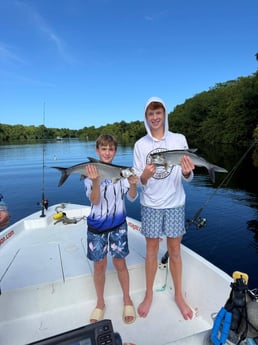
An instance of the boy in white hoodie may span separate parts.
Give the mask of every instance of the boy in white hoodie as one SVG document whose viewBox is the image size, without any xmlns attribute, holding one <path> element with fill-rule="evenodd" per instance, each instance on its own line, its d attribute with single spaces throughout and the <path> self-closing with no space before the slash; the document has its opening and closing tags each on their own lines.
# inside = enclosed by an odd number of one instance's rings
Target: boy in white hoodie
<svg viewBox="0 0 258 345">
<path fill-rule="evenodd" d="M 146 238 L 146 291 L 144 299 L 138 308 L 138 314 L 142 317 L 146 317 L 150 309 L 153 297 L 153 285 L 158 264 L 157 257 L 160 237 L 166 236 L 167 240 L 167 247 L 169 255 L 169 265 L 175 289 L 175 300 L 185 320 L 193 318 L 193 311 L 184 299 L 182 292 L 182 264 L 180 250 L 180 244 L 185 231 L 185 195 L 182 180 L 191 181 L 193 177 L 194 164 L 188 156 L 183 157 L 180 166 L 174 166 L 167 168 L 156 168 L 155 164 L 150 164 L 149 157 L 150 153 L 167 150 L 188 149 L 187 141 L 184 135 L 176 133 L 170 132 L 168 128 L 168 117 L 165 104 L 160 98 L 152 97 L 148 101 L 145 107 L 144 121 L 147 133 L 144 137 L 140 138 L 135 144 L 134 151 L 134 167 L 139 178 L 142 189 L 140 200 L 141 204 L 142 232 Z"/>
</svg>

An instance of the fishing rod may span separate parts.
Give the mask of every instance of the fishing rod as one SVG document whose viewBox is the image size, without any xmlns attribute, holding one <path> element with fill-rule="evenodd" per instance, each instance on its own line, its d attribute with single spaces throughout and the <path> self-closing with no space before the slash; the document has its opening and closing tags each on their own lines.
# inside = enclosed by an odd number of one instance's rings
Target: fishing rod
<svg viewBox="0 0 258 345">
<path fill-rule="evenodd" d="M 253 142 L 245 152 L 239 160 L 233 167 L 231 170 L 222 181 L 214 191 L 197 211 L 191 220 L 187 220 L 186 230 L 188 230 L 191 225 L 195 225 L 197 229 L 200 229 L 205 226 L 207 221 L 206 218 L 200 216 L 203 210 L 218 191 L 223 185 L 227 186 L 227 185 L 233 176 L 239 166 L 246 157 L 251 150 L 258 142 L 258 140 L 254 140 Z M 168 251 L 162 256 L 161 261 L 162 264 L 166 264 L 168 260 L 169 255 Z"/>
<path fill-rule="evenodd" d="M 239 160 L 233 167 L 231 170 L 222 181 L 214 191 L 207 199 L 204 203 L 202 207 L 197 211 L 191 220 L 187 220 L 187 224 L 186 229 L 187 231 L 189 227 L 194 224 L 198 230 L 205 226 L 207 221 L 206 218 L 204 218 L 200 217 L 201 214 L 203 210 L 218 191 L 223 185 L 227 186 L 229 182 L 232 178 L 237 169 L 242 162 L 246 157 L 253 147 L 257 144 L 258 140 L 254 140 L 253 142 L 245 152 Z"/>
<path fill-rule="evenodd" d="M 45 102 L 43 105 L 43 119 L 42 138 L 42 190 L 41 207 L 41 213 L 40 217 L 45 217 L 45 208 L 47 211 L 48 207 L 48 201 L 49 200 L 45 199 L 45 192 L 44 194 L 45 186 L 45 130 Z"/>
</svg>

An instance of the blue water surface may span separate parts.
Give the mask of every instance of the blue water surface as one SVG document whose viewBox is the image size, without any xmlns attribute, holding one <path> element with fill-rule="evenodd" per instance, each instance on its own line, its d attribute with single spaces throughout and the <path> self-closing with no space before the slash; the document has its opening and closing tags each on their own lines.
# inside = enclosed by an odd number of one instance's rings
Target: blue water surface
<svg viewBox="0 0 258 345">
<path fill-rule="evenodd" d="M 257 170 L 255 170 L 249 178 L 250 166 L 244 170 L 248 164 L 244 163 L 226 188 L 218 184 L 226 177 L 222 174 L 216 174 L 217 183 L 215 187 L 211 182 L 207 171 L 201 171 L 196 170 L 194 179 L 190 184 L 185 182 L 185 189 L 187 197 L 186 208 L 186 220 L 191 220 L 201 208 L 200 216 L 206 219 L 206 226 L 200 229 L 193 224 L 189 227 L 183 240 L 184 244 L 198 253 L 226 272 L 231 275 L 235 270 L 246 272 L 249 276 L 249 288 L 258 288 L 258 203 L 257 180 Z M 71 175 L 62 186 L 58 187 L 60 173 L 51 167 L 55 166 L 68 167 L 88 160 L 87 157 L 99 158 L 95 152 L 95 142 L 82 142 L 78 140 L 65 140 L 61 142 L 51 142 L 35 144 L 13 145 L 0 145 L 0 154 L 1 168 L 0 172 L 1 180 L 0 191 L 4 196 L 11 214 L 11 224 L 39 209 L 43 191 L 50 204 L 69 202 L 89 205 L 89 201 L 86 199 L 82 182 L 79 175 Z M 119 147 L 113 164 L 132 166 L 133 158 L 133 146 Z M 127 202 L 128 215 L 140 220 L 140 208 L 139 199 L 133 203 Z M 220 161 L 215 163 L 220 165 Z"/>
</svg>

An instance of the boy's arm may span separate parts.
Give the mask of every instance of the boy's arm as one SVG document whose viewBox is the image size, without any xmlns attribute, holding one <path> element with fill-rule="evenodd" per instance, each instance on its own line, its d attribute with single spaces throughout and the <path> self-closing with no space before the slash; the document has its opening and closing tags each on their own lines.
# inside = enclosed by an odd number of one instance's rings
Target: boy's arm
<svg viewBox="0 0 258 345">
<path fill-rule="evenodd" d="M 91 203 L 95 205 L 99 204 L 100 200 L 100 186 L 99 181 L 95 180 L 93 181 L 92 182 L 92 189 L 91 193 L 90 198 Z"/>
<path fill-rule="evenodd" d="M 132 201 L 136 199 L 138 195 L 137 186 L 138 178 L 139 177 L 135 175 L 128 177 L 128 181 L 130 185 L 128 192 L 129 197 Z"/>
<path fill-rule="evenodd" d="M 139 143 L 140 142 L 136 143 L 134 148 L 133 163 L 133 168 L 135 169 L 136 173 L 139 177 L 139 182 L 141 186 L 145 186 L 150 178 L 155 174 L 156 170 L 156 166 L 153 164 L 146 164 L 146 158 L 147 157 L 143 156 L 142 151 L 140 147 Z"/>
<path fill-rule="evenodd" d="M 146 185 L 149 179 L 150 178 L 155 174 L 156 170 L 156 166 L 153 164 L 146 164 L 146 165 L 140 177 L 140 180 L 142 185 Z"/>
</svg>

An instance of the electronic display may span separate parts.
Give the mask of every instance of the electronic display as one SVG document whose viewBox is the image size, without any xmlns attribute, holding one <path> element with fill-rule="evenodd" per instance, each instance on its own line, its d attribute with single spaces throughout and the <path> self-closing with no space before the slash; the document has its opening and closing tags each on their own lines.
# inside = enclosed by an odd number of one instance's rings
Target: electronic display
<svg viewBox="0 0 258 345">
<path fill-rule="evenodd" d="M 114 333 L 112 324 L 111 320 L 106 319 L 101 321 L 91 324 L 60 334 L 28 344 L 29 345 L 122 345 L 122 341 L 120 336 L 118 333 Z"/>
</svg>

